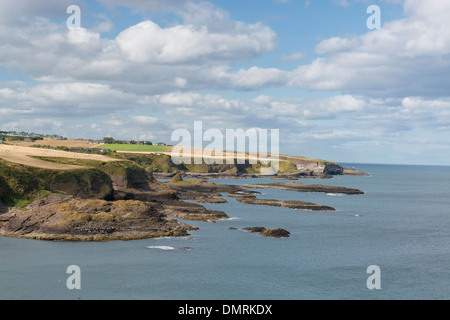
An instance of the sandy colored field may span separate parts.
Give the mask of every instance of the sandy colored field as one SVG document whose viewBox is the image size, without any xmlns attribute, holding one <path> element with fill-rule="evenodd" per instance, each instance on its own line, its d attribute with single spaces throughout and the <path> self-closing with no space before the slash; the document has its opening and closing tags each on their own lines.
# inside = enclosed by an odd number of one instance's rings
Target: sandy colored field
<svg viewBox="0 0 450 320">
<path fill-rule="evenodd" d="M 71 148 L 71 147 L 78 148 L 95 148 L 101 146 L 97 144 L 90 144 L 89 145 L 88 140 L 75 140 L 77 139 L 60 140 L 54 139 L 44 138 L 44 140 L 38 140 L 35 142 L 27 142 L 21 141 L 11 142 L 12 145 L 24 147 L 31 147 L 37 145 L 47 145 L 53 147 L 57 147 L 59 146 Z"/>
<path fill-rule="evenodd" d="M 222 155 L 218 155 L 216 151 L 212 149 L 204 149 L 185 147 L 171 147 L 165 151 L 154 152 L 130 151 L 117 151 L 117 153 L 149 154 L 163 154 L 176 157 L 196 157 L 205 159 L 216 160 L 222 159 L 223 163 L 226 163 L 227 157 L 233 159 L 244 159 L 248 161 L 252 160 L 256 163 L 258 161 L 265 161 L 269 162 L 277 160 L 278 154 L 271 155 L 270 153 L 265 157 L 261 157 L 257 155 L 252 155 L 248 152 L 237 152 L 223 151 Z"/>
<path fill-rule="evenodd" d="M 10 145 L 0 144 L 0 158 L 7 161 L 33 167 L 58 170 L 67 170 L 84 168 L 83 166 L 60 164 L 32 158 L 33 156 L 52 157 L 93 160 L 106 162 L 113 161 L 117 161 L 117 160 L 103 155 L 68 152 L 56 150 L 35 148 Z"/>
</svg>

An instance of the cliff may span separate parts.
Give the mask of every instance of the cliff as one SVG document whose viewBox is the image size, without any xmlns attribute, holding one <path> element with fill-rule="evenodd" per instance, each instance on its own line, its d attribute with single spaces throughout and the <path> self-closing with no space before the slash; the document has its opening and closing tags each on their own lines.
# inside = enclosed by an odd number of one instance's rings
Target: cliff
<svg viewBox="0 0 450 320">
<path fill-rule="evenodd" d="M 129 240 L 165 236 L 181 236 L 196 228 L 168 217 L 171 216 L 185 219 L 211 221 L 229 218 L 224 212 L 206 209 L 200 205 L 179 200 L 177 193 L 168 186 L 157 181 L 140 166 L 130 161 L 103 163 L 98 162 L 90 163 L 91 168 L 64 171 L 33 168 L 0 160 L 0 235 L 50 240 L 89 241 Z"/>
<path fill-rule="evenodd" d="M 165 178 L 170 178 L 178 172 L 185 176 L 205 178 L 230 177 L 256 177 L 260 175 L 262 165 L 260 163 L 254 164 L 247 163 L 239 164 L 236 161 L 232 164 L 207 164 L 203 162 L 202 164 L 185 164 L 175 165 L 169 155 L 143 154 L 134 154 L 122 153 L 117 155 L 122 159 L 132 161 L 147 169 L 151 170 L 156 177 Z M 345 168 L 335 162 L 292 156 L 280 155 L 279 162 L 279 170 L 278 175 L 287 175 L 291 177 L 318 177 L 322 178 L 334 175 L 339 175 L 346 174 Z"/>
</svg>

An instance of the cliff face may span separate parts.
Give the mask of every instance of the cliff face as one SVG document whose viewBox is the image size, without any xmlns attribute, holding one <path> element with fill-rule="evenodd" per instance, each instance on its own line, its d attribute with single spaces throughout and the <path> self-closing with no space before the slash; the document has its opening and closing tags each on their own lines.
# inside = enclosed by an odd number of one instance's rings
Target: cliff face
<svg viewBox="0 0 450 320">
<path fill-rule="evenodd" d="M 113 195 L 113 186 L 110 177 L 105 173 L 97 169 L 89 169 L 86 170 L 62 171 L 55 176 L 50 184 L 50 190 L 61 192 L 81 198 L 112 199 Z"/>
<path fill-rule="evenodd" d="M 148 187 L 148 184 L 154 181 L 153 177 L 143 168 L 137 164 L 130 161 L 123 161 L 119 162 L 112 162 L 103 164 L 99 169 L 105 173 L 108 174 L 112 182 L 114 190 L 119 191 L 123 191 L 129 188 L 134 188 L 139 189 Z"/>
<path fill-rule="evenodd" d="M 344 168 L 341 166 L 337 164 L 331 163 L 326 163 L 325 166 L 324 170 L 324 174 L 335 175 L 342 175 L 344 171 Z"/>
<path fill-rule="evenodd" d="M 191 164 L 175 165 L 169 155 L 147 155 L 121 154 L 120 157 L 134 162 L 145 168 L 150 168 L 155 174 L 174 174 L 178 171 L 191 176 L 209 176 L 219 175 L 234 176 L 257 175 L 261 172 L 261 165 L 248 163 L 242 164 L 235 163 L 233 164 Z M 287 156 L 280 156 L 279 168 L 280 174 L 290 174 L 294 172 L 320 176 L 327 175 L 339 175 L 343 173 L 344 169 L 343 167 L 333 162 L 320 160 L 316 160 L 299 157 Z"/>
<path fill-rule="evenodd" d="M 196 230 L 197 228 L 170 218 L 168 216 L 180 217 L 184 219 L 212 221 L 228 218 L 224 212 L 208 210 L 200 205 L 178 200 L 177 192 L 168 186 L 157 181 L 139 165 L 129 161 L 93 164 L 92 168 L 58 171 L 60 170 L 37 169 L 0 161 L 0 223 L 0 235 L 36 239 L 71 241 L 94 241 L 127 240 L 166 236 L 180 236 L 187 235 L 189 230 Z"/>
<path fill-rule="evenodd" d="M 147 188 L 149 184 L 154 181 L 153 177 L 149 174 L 140 166 L 130 161 L 121 161 L 106 163 L 101 163 L 94 167 L 82 169 L 68 170 L 61 170 L 39 169 L 16 164 L 0 160 L 0 199 L 5 205 L 14 206 L 18 203 L 28 203 L 45 195 L 51 192 L 59 192 L 85 199 L 89 198 L 111 200 L 115 190 L 125 190 L 129 188 Z"/>
<path fill-rule="evenodd" d="M 323 161 L 304 160 L 300 159 L 291 160 L 296 166 L 296 170 L 303 172 L 310 172 L 317 175 L 339 175 L 343 174 L 344 168 L 341 166 L 335 163 Z"/>
</svg>

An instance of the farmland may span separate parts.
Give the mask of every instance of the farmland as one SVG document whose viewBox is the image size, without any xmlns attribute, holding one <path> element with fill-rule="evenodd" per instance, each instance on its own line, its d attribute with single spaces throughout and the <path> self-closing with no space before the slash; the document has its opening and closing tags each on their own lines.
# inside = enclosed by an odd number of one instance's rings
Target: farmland
<svg viewBox="0 0 450 320">
<path fill-rule="evenodd" d="M 104 144 L 106 145 L 101 145 L 101 148 L 108 149 L 113 151 L 132 152 L 163 152 L 170 148 L 169 146 L 144 145 L 126 144 Z"/>
</svg>

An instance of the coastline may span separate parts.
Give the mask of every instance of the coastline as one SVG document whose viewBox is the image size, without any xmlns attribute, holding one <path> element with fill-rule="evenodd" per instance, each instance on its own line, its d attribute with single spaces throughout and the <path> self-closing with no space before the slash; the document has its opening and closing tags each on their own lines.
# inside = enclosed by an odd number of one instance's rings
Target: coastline
<svg viewBox="0 0 450 320">
<path fill-rule="evenodd" d="M 227 200 L 221 194 L 226 194 L 241 203 L 254 206 L 286 207 L 294 210 L 335 211 L 336 209 L 329 206 L 297 200 L 258 199 L 259 192 L 251 189 L 275 188 L 303 192 L 318 192 L 352 194 L 364 194 L 362 190 L 313 184 L 309 185 L 298 182 L 238 185 L 215 184 L 207 179 L 228 178 L 236 179 L 247 178 L 265 178 L 270 177 L 275 180 L 296 180 L 305 178 L 328 179 L 334 177 L 326 170 L 332 170 L 335 174 L 368 175 L 358 170 L 348 170 L 336 164 L 317 161 L 309 162 L 306 171 L 296 170 L 271 176 L 242 172 L 235 170 L 230 174 L 230 166 L 216 168 L 210 167 L 202 168 L 208 172 L 187 172 L 178 170 L 173 172 L 155 172 L 142 167 L 138 159 L 126 160 L 103 161 L 90 160 L 87 154 L 77 160 L 76 154 L 68 153 L 73 159 L 64 158 L 65 152 L 60 151 L 57 158 L 40 158 L 37 163 L 45 162 L 46 168 L 37 168 L 18 163 L 8 162 L 14 157 L 14 153 L 8 154 L 8 161 L 0 160 L 1 171 L 0 176 L 0 199 L 6 199 L 7 203 L 0 203 L 0 235 L 43 240 L 68 241 L 97 241 L 132 240 L 166 236 L 188 236 L 189 231 L 199 229 L 176 219 L 196 221 L 213 222 L 229 218 L 225 212 L 207 209 L 201 205 L 209 203 L 226 204 Z M 19 159 L 22 159 L 28 151 L 22 147 Z M 12 205 L 11 195 L 15 195 L 17 205 Z M 162 183 L 156 179 L 171 179 Z M 160 160 L 167 161 L 167 156 L 161 156 Z M 295 160 L 300 162 L 303 167 L 305 160 Z M 59 164 L 54 169 L 50 169 L 53 164 Z M 18 207 L 19 202 L 25 204 Z M 62 171 L 61 166 L 67 166 Z M 209 172 L 215 170 L 223 172 Z"/>
</svg>

